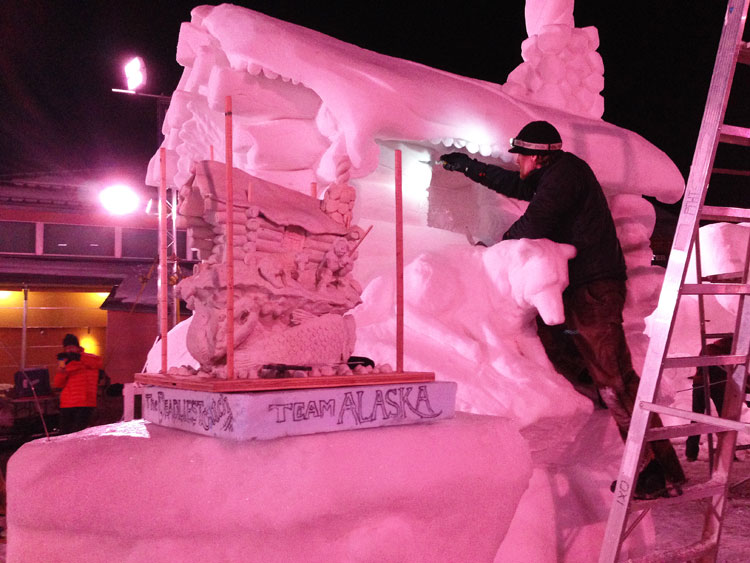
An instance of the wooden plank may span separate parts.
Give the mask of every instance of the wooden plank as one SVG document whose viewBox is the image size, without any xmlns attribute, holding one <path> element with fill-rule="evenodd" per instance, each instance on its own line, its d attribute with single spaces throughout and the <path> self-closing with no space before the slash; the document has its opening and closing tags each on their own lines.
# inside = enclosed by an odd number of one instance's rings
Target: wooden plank
<svg viewBox="0 0 750 563">
<path fill-rule="evenodd" d="M 226 268 L 226 322 L 225 326 L 226 344 L 226 370 L 227 376 L 230 380 L 235 378 L 234 369 L 234 229 L 233 160 L 232 96 L 225 96 L 225 134 L 226 194 L 227 202 L 225 256 Z"/>
<path fill-rule="evenodd" d="M 396 243 L 396 367 L 397 371 L 403 370 L 404 348 L 404 277 L 403 273 L 404 265 L 403 242 L 403 210 L 402 187 L 402 154 L 400 150 L 395 150 L 395 221 L 396 225 L 395 229 Z"/>
<path fill-rule="evenodd" d="M 157 304 L 160 341 L 161 339 L 161 372 L 166 373 L 168 366 L 167 362 L 168 354 L 168 304 L 167 245 L 167 210 L 166 206 L 167 174 L 166 170 L 167 164 L 166 147 L 161 147 L 160 152 L 160 178 L 158 215 L 159 219 L 159 246 L 158 253 L 159 259 Z"/>
<path fill-rule="evenodd" d="M 263 379 L 237 379 L 229 380 L 210 378 L 191 378 L 177 376 L 147 373 L 141 373 L 135 374 L 135 382 L 145 384 L 173 388 L 225 393 L 301 389 L 326 388 L 351 386 L 430 382 L 435 381 L 435 374 L 431 372 L 404 372 L 398 373 L 340 376 Z"/>
</svg>

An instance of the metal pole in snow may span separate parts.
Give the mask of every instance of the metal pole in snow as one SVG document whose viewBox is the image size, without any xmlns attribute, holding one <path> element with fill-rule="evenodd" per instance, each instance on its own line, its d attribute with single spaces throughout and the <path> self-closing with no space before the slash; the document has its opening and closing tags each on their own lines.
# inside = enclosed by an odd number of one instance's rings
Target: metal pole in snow
<svg viewBox="0 0 750 563">
<path fill-rule="evenodd" d="M 161 342 L 161 368 L 160 373 L 167 374 L 167 349 L 168 315 L 167 305 L 168 301 L 167 254 L 167 213 L 166 188 L 167 184 L 166 173 L 166 148 L 161 147 L 160 152 L 161 182 L 160 183 L 158 212 L 159 216 L 159 266 L 157 308 L 158 312 Z"/>
<path fill-rule="evenodd" d="M 21 342 L 21 355 L 20 370 L 24 371 L 26 367 L 27 347 L 28 312 L 28 286 L 24 283 L 23 290 L 23 306 Z"/>
<path fill-rule="evenodd" d="M 233 223 L 234 204 L 233 191 L 233 175 L 232 112 L 232 96 L 225 96 L 225 136 L 226 158 L 226 210 L 227 214 L 225 244 L 225 256 L 227 273 L 226 322 L 226 344 L 227 354 L 226 359 L 227 379 L 234 379 L 234 267 L 233 236 L 234 232 Z"/>
<path fill-rule="evenodd" d="M 402 154 L 400 150 L 395 150 L 395 192 L 396 248 L 396 354 L 396 373 L 403 373 L 404 339 L 404 329 L 403 268 L 403 220 L 402 197 Z"/>
</svg>

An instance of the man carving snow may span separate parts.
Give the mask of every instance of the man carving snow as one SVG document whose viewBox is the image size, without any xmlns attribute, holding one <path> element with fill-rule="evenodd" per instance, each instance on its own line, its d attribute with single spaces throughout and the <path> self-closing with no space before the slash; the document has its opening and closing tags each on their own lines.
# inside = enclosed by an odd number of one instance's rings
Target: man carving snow
<svg viewBox="0 0 750 563">
<path fill-rule="evenodd" d="M 578 253 L 569 263 L 569 285 L 563 294 L 566 327 L 572 335 L 575 346 L 602 399 L 610 411 L 623 438 L 627 435 L 639 381 L 634 369 L 622 325 L 622 314 L 626 293 L 626 270 L 624 258 L 607 201 L 591 168 L 580 158 L 562 150 L 562 141 L 558 131 L 547 121 L 534 121 L 523 127 L 517 137 L 512 139 L 510 152 L 517 155 L 518 173 L 480 162 L 463 153 L 451 153 L 440 156 L 446 170 L 457 171 L 501 194 L 530 202 L 527 211 L 503 234 L 503 239 L 544 238 L 574 246 Z M 667 481 L 678 488 L 686 479 L 670 441 L 651 442 L 653 455 L 647 456 L 648 463 L 639 476 L 635 495 L 644 498 L 667 495 Z M 538 332 L 553 365 L 564 374 L 566 360 L 558 344 L 560 327 L 549 327 L 539 320 Z M 657 415 L 652 415 L 652 425 L 662 425 Z"/>
</svg>

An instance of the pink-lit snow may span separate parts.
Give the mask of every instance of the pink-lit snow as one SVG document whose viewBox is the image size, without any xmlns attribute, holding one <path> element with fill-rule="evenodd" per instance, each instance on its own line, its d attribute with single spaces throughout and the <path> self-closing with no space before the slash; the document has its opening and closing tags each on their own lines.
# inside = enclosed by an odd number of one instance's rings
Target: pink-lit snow
<svg viewBox="0 0 750 563">
<path fill-rule="evenodd" d="M 464 232 L 493 243 L 524 208 L 523 204 L 475 189 L 470 181 L 428 164 L 444 151 L 463 150 L 482 160 L 512 166 L 506 143 L 528 120 L 545 119 L 558 126 L 566 149 L 588 160 L 604 187 L 626 256 L 629 280 L 624 324 L 638 372 L 647 346 L 647 318 L 656 307 L 663 269 L 652 266 L 649 239 L 656 216 L 643 194 L 673 203 L 685 188 L 681 176 L 667 156 L 638 135 L 601 121 L 596 29 L 574 29 L 571 2 L 558 1 L 526 25 L 535 39 L 524 47 L 524 63 L 506 85 L 489 84 L 373 53 L 306 29 L 231 5 L 197 8 L 182 29 L 176 56 L 186 69 L 167 115 L 164 146 L 169 150 L 170 178 L 177 186 L 190 175 L 190 162 L 223 153 L 223 99 L 230 94 L 235 101 L 235 165 L 262 178 L 303 191 L 314 181 L 324 186 L 338 176 L 341 162 L 349 161 L 348 180 L 358 189 L 355 223 L 375 228 L 360 248 L 357 276 L 365 288 L 362 305 L 353 312 L 358 325 L 356 353 L 386 364 L 395 361 L 393 170 L 393 149 L 403 150 L 405 178 L 405 367 L 459 383 L 457 409 L 474 414 L 426 427 L 356 431 L 236 445 L 134 422 L 26 445 L 11 462 L 9 474 L 9 560 L 22 561 L 46 552 L 45 541 L 95 560 L 217 560 L 215 553 L 232 560 L 274 560 L 272 549 L 288 549 L 294 560 L 316 560 L 323 541 L 336 561 L 590 561 L 598 556 L 611 497 L 608 486 L 617 474 L 623 445 L 612 421 L 553 370 L 534 331 L 535 314 L 558 322 L 570 248 L 545 241 L 506 241 L 487 248 L 468 246 Z M 747 236 L 747 225 L 705 228 L 704 254 L 717 272 L 737 260 L 735 238 Z M 695 315 L 687 305 L 674 340 L 685 355 L 697 353 Z M 669 378 L 663 389 L 675 406 L 690 408 L 688 370 Z M 169 333 L 169 365 L 195 364 L 184 347 L 185 322 Z M 429 198 L 442 189 L 462 202 L 447 219 L 431 216 Z M 574 85 L 556 70 L 553 55 L 568 49 L 576 66 L 588 63 Z M 634 553 L 643 552 L 655 536 L 649 516 L 629 542 Z M 733 305 L 725 301 L 708 305 L 716 324 L 725 323 Z M 423 439 L 451 445 L 445 456 L 431 456 Z M 21 507 L 20 491 L 39 491 L 32 504 Z M 300 140 L 294 151 L 282 151 L 290 134 Z M 157 158 L 148 171 L 152 182 L 158 181 Z M 471 533 L 488 541 L 472 548 Z M 151 371 L 157 364 L 157 349 L 148 357 Z M 264 523 L 252 530 L 247 521 Z M 457 552 L 447 545 L 454 536 Z"/>
</svg>

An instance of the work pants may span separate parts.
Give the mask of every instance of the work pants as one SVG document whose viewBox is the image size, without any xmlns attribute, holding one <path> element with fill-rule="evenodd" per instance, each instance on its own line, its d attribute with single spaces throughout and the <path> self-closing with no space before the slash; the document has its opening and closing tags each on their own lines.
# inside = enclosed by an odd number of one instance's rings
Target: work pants
<svg viewBox="0 0 750 563">
<path fill-rule="evenodd" d="M 631 355 L 624 335 L 622 314 L 626 293 L 625 281 L 606 279 L 567 289 L 563 294 L 566 333 L 570 335 L 580 358 L 606 406 L 612 415 L 623 439 L 627 437 L 640 380 L 632 366 Z M 684 473 L 673 447 L 668 440 L 650 442 L 650 450 L 642 456 L 641 468 L 655 458 L 663 469 L 665 478 L 672 483 L 681 483 L 685 481 Z M 580 360 L 573 360 L 569 357 L 561 358 L 559 354 L 565 348 L 544 346 L 554 366 L 576 364 Z M 659 415 L 651 414 L 651 427 L 662 427 Z M 539 331 L 544 332 L 548 327 L 541 325 Z M 543 344 L 550 338 L 541 338 Z M 560 331 L 553 326 L 551 330 Z"/>
<path fill-rule="evenodd" d="M 68 434 L 80 431 L 88 427 L 93 417 L 94 407 L 70 407 L 68 408 L 60 408 L 60 412 L 59 425 L 61 434 Z"/>
</svg>

